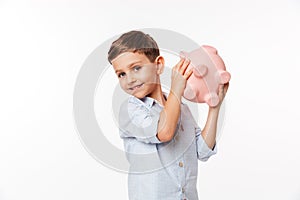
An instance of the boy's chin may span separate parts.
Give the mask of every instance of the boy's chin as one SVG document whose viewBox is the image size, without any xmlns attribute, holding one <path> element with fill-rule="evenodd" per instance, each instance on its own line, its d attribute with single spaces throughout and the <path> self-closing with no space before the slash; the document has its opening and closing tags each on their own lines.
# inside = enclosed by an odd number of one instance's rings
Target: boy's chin
<svg viewBox="0 0 300 200">
<path fill-rule="evenodd" d="M 143 93 L 139 92 L 137 93 L 129 94 L 139 99 L 141 99 L 145 97 L 146 95 Z"/>
<path fill-rule="evenodd" d="M 132 95 L 135 97 L 139 99 L 141 99 L 145 97 L 145 95 Z"/>
</svg>

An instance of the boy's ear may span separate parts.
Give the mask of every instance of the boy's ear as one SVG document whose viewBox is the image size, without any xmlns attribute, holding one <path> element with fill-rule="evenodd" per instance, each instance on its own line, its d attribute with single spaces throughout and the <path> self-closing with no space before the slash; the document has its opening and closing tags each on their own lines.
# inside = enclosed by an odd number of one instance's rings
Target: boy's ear
<svg viewBox="0 0 300 200">
<path fill-rule="evenodd" d="M 155 61 L 157 68 L 157 74 L 159 75 L 163 73 L 165 62 L 163 57 L 162 56 L 158 56 Z"/>
</svg>

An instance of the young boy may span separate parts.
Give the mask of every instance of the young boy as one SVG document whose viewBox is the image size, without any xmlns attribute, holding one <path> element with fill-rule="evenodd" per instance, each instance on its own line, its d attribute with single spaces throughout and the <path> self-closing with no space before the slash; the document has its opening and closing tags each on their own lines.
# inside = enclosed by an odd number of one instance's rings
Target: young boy
<svg viewBox="0 0 300 200">
<path fill-rule="evenodd" d="M 205 127 L 202 131 L 195 121 L 187 105 L 181 102 L 182 97 L 188 78 L 192 75 L 192 70 L 186 71 L 190 61 L 183 58 L 172 68 L 171 85 L 169 94 L 162 92 L 160 81 L 160 75 L 163 71 L 164 67 L 164 58 L 160 55 L 158 46 L 151 36 L 140 31 L 130 31 L 120 36 L 117 40 L 113 42 L 108 53 L 108 60 L 112 65 L 119 80 L 120 85 L 123 90 L 130 95 L 127 101 L 120 107 L 119 122 L 120 137 L 123 139 L 127 158 L 130 164 L 128 179 L 128 194 L 130 200 L 180 200 L 184 199 L 193 200 L 198 200 L 197 187 L 196 189 L 197 181 L 198 159 L 204 161 L 216 153 L 216 138 L 217 122 L 221 104 L 227 91 L 228 85 L 220 85 L 219 92 L 220 103 L 215 107 L 210 107 Z"/>
</svg>

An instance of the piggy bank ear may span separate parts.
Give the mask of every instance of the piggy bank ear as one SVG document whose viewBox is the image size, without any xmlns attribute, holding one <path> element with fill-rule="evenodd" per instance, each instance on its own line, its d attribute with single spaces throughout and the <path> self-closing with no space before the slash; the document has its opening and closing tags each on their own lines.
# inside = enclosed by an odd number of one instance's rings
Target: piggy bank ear
<svg viewBox="0 0 300 200">
<path fill-rule="evenodd" d="M 184 58 L 188 57 L 188 52 L 182 51 L 181 50 L 179 54 L 180 58 Z"/>
<path fill-rule="evenodd" d="M 212 54 L 218 54 L 217 49 L 211 46 L 207 45 L 202 45 L 202 49 L 203 48 L 207 51 Z"/>
</svg>

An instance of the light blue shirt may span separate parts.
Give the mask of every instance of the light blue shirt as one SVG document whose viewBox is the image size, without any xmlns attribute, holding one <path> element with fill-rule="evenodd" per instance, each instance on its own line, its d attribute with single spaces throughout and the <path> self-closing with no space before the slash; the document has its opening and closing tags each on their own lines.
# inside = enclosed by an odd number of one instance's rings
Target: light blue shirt
<svg viewBox="0 0 300 200">
<path fill-rule="evenodd" d="M 128 194 L 130 200 L 180 200 L 184 199 L 193 200 L 198 200 L 197 188 L 198 160 L 205 161 L 211 156 L 216 154 L 216 144 L 213 150 L 208 147 L 201 134 L 201 130 L 195 121 L 187 105 L 181 102 L 181 110 L 175 134 L 171 141 L 162 143 L 157 138 L 158 125 L 160 113 L 164 108 L 153 98 L 147 97 L 140 99 L 130 96 L 126 102 L 121 105 L 119 117 L 119 129 L 120 136 L 123 140 L 127 158 L 130 164 L 128 179 Z"/>
</svg>

